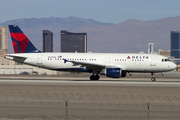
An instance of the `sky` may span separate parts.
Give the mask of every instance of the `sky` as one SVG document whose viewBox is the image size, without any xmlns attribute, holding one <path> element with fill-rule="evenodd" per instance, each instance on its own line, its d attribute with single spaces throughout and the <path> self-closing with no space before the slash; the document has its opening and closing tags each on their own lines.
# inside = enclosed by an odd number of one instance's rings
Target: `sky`
<svg viewBox="0 0 180 120">
<path fill-rule="evenodd" d="M 40 18 L 57 17 L 66 18 L 71 16 L 76 17 L 78 17 L 88 19 L 93 19 L 101 22 L 112 23 L 116 24 L 122 22 L 123 22 L 129 19 L 133 19 L 146 21 L 151 20 L 155 20 L 163 18 L 171 17 L 175 17 L 180 15 L 180 0 L 0 0 L 0 23 L 10 20 L 16 19 L 27 18 Z"/>
</svg>

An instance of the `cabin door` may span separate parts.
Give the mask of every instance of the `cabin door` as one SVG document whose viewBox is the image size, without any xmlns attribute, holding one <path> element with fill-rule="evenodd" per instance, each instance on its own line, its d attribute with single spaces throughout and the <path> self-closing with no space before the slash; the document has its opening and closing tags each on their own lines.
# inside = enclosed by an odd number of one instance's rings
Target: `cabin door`
<svg viewBox="0 0 180 120">
<path fill-rule="evenodd" d="M 156 66 L 156 57 L 155 56 L 151 56 L 150 62 L 150 66 Z"/>
<path fill-rule="evenodd" d="M 37 65 L 42 65 L 42 55 L 37 55 Z"/>
<path fill-rule="evenodd" d="M 106 57 L 105 59 L 104 57 L 104 64 L 107 64 L 105 65 L 110 64 L 111 64 L 111 58 L 110 57 Z"/>
</svg>

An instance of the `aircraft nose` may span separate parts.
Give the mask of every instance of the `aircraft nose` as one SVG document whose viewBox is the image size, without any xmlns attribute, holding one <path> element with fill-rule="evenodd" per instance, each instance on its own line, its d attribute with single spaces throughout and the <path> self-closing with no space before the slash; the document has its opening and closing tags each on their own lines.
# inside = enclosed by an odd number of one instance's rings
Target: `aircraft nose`
<svg viewBox="0 0 180 120">
<path fill-rule="evenodd" d="M 174 63 L 172 63 L 171 66 L 172 70 L 176 69 L 177 67 L 178 66 Z"/>
</svg>

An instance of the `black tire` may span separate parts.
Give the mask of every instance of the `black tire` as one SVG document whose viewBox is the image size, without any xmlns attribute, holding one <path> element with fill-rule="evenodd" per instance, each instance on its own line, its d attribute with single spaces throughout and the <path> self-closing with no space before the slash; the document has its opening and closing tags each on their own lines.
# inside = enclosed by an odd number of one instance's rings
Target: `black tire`
<svg viewBox="0 0 180 120">
<path fill-rule="evenodd" d="M 156 81 L 155 77 L 153 77 L 152 76 L 151 81 Z"/>
<path fill-rule="evenodd" d="M 96 76 L 92 75 L 90 76 L 90 80 L 95 80 L 93 81 L 99 80 L 100 76 L 99 78 L 99 75 L 94 75 Z"/>
<path fill-rule="evenodd" d="M 90 76 L 90 80 L 94 80 L 94 76 L 92 76 L 94 75 Z"/>
</svg>

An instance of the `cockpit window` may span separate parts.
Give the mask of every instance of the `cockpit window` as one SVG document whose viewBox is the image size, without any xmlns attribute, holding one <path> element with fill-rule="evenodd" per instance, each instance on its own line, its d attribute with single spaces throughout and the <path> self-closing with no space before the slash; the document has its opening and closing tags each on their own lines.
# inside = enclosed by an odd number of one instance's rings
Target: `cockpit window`
<svg viewBox="0 0 180 120">
<path fill-rule="evenodd" d="M 163 62 L 171 61 L 169 59 L 162 59 L 162 63 Z"/>
</svg>

